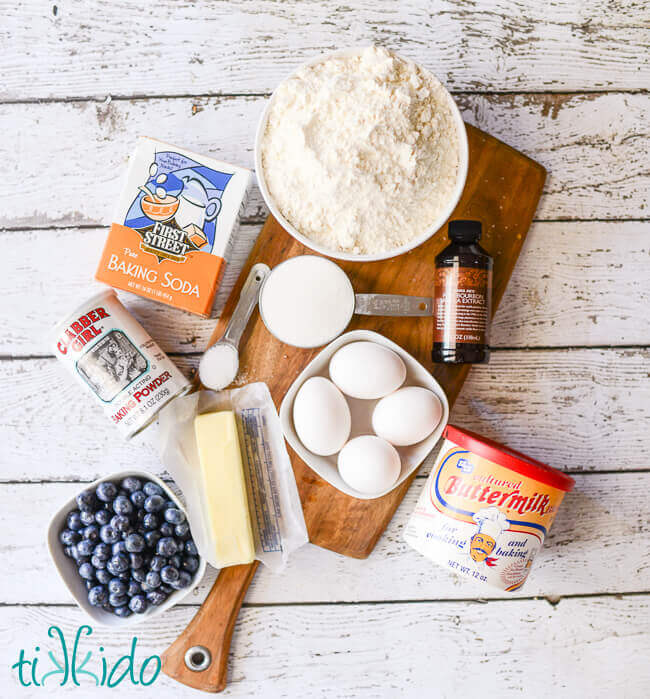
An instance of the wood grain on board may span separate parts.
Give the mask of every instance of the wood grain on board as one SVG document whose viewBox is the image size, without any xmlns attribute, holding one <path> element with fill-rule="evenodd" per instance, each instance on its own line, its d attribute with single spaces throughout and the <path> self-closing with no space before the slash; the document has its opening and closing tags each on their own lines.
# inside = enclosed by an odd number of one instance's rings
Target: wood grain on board
<svg viewBox="0 0 650 699">
<path fill-rule="evenodd" d="M 599 3 L 570 0 L 547 3 L 516 0 L 399 0 L 357 0 L 343 5 L 324 0 L 293 2 L 234 0 L 228 2 L 160 0 L 153 6 L 118 0 L 108 3 L 99 0 L 53 5 L 34 0 L 1 0 L 0 13 L 10 30 L 0 34 L 0 65 L 4 66 L 0 98 L 7 100 L 101 96 L 137 96 L 270 92 L 287 74 L 306 61 L 332 49 L 376 43 L 391 48 L 425 65 L 454 90 L 491 91 L 646 89 L 649 62 L 647 13 L 643 16 L 643 3 L 621 0 Z"/>
<path fill-rule="evenodd" d="M 476 218 L 483 222 L 482 245 L 494 256 L 493 305 L 498 306 L 517 259 L 540 197 L 546 173 L 542 166 L 487 134 L 468 125 L 469 153 L 468 176 L 463 195 L 451 218 Z M 290 450 L 311 543 L 360 559 L 368 556 L 407 490 L 415 474 L 386 496 L 370 500 L 358 500 L 337 490 L 309 468 Z M 376 292 L 419 295 L 431 295 L 435 256 L 447 243 L 446 226 L 418 248 L 396 258 L 375 262 L 337 262 L 348 274 L 356 291 L 360 293 Z M 319 352 L 290 347 L 271 337 L 256 312 L 249 324 L 240 347 L 240 370 L 248 382 L 260 380 L 267 383 L 277 407 L 300 370 Z M 454 403 L 470 367 L 433 365 L 430 358 L 433 328 L 431 318 L 384 318 L 355 316 L 347 330 L 362 328 L 377 331 L 400 345 L 431 371 L 446 392 L 450 405 Z M 218 322 L 212 341 L 221 336 L 239 297 L 239 292 L 252 264 L 263 261 L 272 268 L 284 259 L 311 252 L 287 233 L 273 217 L 269 216 Z"/>
<path fill-rule="evenodd" d="M 109 225 L 137 137 L 146 133 L 202 154 L 252 168 L 255 127 L 268 98 L 261 96 L 241 96 L 229 98 L 191 97 L 123 100 L 18 104 L 0 104 L 0 160 L 11 165 L 11 187 L 0 190 L 0 228 L 42 228 L 81 225 Z M 466 121 L 498 138 L 543 164 L 549 172 L 544 196 L 535 215 L 537 219 L 646 219 L 650 201 L 650 135 L 644 125 L 650 121 L 650 94 L 609 94 L 541 94 L 505 95 L 463 94 L 454 96 Z M 246 221 L 261 221 L 268 213 L 258 190 L 254 187 L 244 213 Z"/>
</svg>

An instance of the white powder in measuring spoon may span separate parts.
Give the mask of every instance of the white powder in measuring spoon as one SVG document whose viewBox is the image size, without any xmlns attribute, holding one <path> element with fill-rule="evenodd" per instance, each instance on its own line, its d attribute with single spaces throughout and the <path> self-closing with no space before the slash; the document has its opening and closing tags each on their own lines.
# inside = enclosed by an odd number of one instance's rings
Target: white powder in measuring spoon
<svg viewBox="0 0 650 699">
<path fill-rule="evenodd" d="M 221 390 L 227 387 L 236 378 L 239 367 L 238 349 L 225 342 L 219 342 L 207 349 L 201 359 L 199 366 L 199 377 L 203 385 L 207 388 L 213 390 Z"/>
<path fill-rule="evenodd" d="M 259 304 L 261 317 L 268 330 L 280 341 L 298 347 L 312 348 L 326 344 L 344 331 L 351 319 L 354 311 L 355 297 L 351 282 L 343 270 L 330 260 L 312 255 L 305 255 L 288 259 L 274 268 L 262 287 Z"/>
<path fill-rule="evenodd" d="M 459 168 L 459 139 L 448 94 L 434 75 L 382 48 L 370 47 L 308 65 L 277 88 L 269 111 L 268 122 L 261 143 L 262 171 L 270 193 L 283 215 L 304 235 L 327 248 L 361 255 L 394 250 L 425 232 L 442 213 L 454 194 Z"/>
</svg>

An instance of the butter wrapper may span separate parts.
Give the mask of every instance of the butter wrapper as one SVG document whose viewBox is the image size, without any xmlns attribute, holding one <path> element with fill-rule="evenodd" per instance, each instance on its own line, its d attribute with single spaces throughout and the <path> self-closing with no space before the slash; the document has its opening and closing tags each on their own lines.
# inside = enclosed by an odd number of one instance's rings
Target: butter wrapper
<svg viewBox="0 0 650 699">
<path fill-rule="evenodd" d="M 209 316 L 246 200 L 252 177 L 251 171 L 188 151 L 147 137 L 141 137 L 131 158 L 127 176 L 96 273 L 95 278 L 111 286 L 205 317 Z"/>
<path fill-rule="evenodd" d="M 206 501 L 201 491 L 200 464 L 194 428 L 194 417 L 199 414 L 232 409 L 235 415 L 246 483 L 248 507 L 255 543 L 255 558 L 273 571 L 279 571 L 283 569 L 291 553 L 309 541 L 294 474 L 286 447 L 279 418 L 267 385 L 259 381 L 239 388 L 219 392 L 203 391 L 180 397 L 170 403 L 159 414 L 159 444 L 162 463 L 180 488 L 186 501 L 188 518 L 198 551 L 213 567 L 219 567 L 219 562 L 214 559 Z"/>
</svg>

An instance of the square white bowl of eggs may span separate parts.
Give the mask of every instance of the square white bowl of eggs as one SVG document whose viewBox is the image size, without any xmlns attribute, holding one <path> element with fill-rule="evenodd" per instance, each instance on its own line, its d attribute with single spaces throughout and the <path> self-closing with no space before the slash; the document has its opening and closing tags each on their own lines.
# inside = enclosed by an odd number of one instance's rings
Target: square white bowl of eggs
<svg viewBox="0 0 650 699">
<path fill-rule="evenodd" d="M 340 491 L 358 499 L 374 499 L 387 494 L 412 474 L 431 451 L 441 436 L 449 416 L 449 405 L 443 389 L 422 364 L 395 343 L 377 332 L 357 330 L 343 334 L 329 344 L 307 365 L 288 390 L 280 408 L 280 417 L 285 437 L 293 449 L 308 466 Z"/>
</svg>

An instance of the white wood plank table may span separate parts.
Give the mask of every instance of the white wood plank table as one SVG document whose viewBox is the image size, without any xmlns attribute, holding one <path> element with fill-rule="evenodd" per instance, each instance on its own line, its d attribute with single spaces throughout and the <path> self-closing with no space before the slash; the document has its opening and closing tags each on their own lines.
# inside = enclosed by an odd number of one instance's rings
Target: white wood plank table
<svg viewBox="0 0 650 699">
<path fill-rule="evenodd" d="M 542 162 L 550 173 L 536 219 L 494 324 L 491 364 L 473 369 L 451 419 L 576 475 L 576 489 L 566 500 L 526 587 L 508 598 L 456 579 L 411 551 L 400 535 L 430 465 L 430 459 L 368 561 L 351 560 L 308 545 L 297 554 L 284 574 L 257 573 L 233 637 L 229 696 L 292 697 L 521 697 L 650 697 L 650 219 L 649 215 L 650 11 L 641 3 L 619 0 L 601 6 L 582 0 L 539 3 L 532 0 L 383 0 L 284 2 L 265 0 L 132 2 L 0 0 L 0 153 L 4 174 L 0 197 L 0 323 L 0 519 L 2 570 L 0 581 L 0 695 L 10 697 L 95 696 L 94 683 L 21 687 L 11 666 L 23 648 L 29 657 L 52 646 L 46 630 L 55 623 L 70 637 L 84 620 L 47 558 L 44 530 L 53 511 L 88 480 L 132 466 L 161 473 L 155 451 L 143 443 L 125 443 L 47 351 L 45 330 L 88 292 L 128 156 L 141 133 L 251 167 L 254 129 L 266 96 L 290 70 L 323 50 L 374 42 L 392 48 L 434 70 L 455 94 L 467 120 Z M 215 324 L 121 293 L 127 305 L 185 371 L 195 366 Z M 189 621 L 215 578 L 208 574 L 192 600 L 137 631 L 139 659 L 162 651 Z M 267 214 L 256 190 L 214 311 L 217 315 Z M 127 651 L 133 632 L 95 629 L 93 641 L 113 662 Z M 123 696 L 199 696 L 161 676 L 151 688 L 121 683 Z"/>
</svg>

